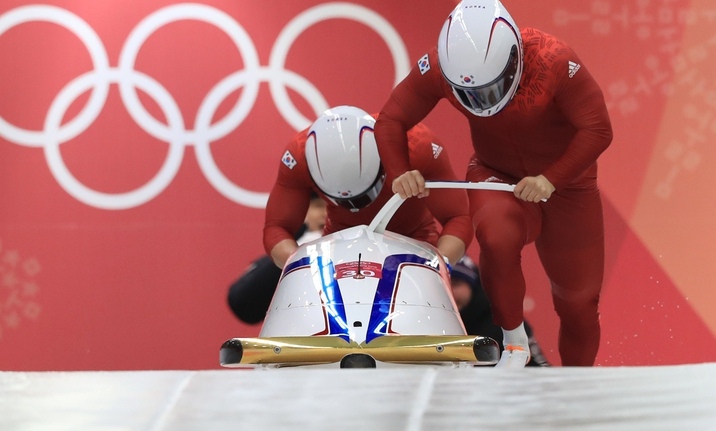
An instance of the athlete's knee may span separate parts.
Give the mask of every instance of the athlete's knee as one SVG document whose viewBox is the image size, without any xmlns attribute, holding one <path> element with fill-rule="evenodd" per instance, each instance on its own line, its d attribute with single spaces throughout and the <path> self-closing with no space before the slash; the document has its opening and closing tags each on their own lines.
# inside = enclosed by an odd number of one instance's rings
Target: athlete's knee
<svg viewBox="0 0 716 431">
<path fill-rule="evenodd" d="M 597 287 L 578 289 L 566 289 L 553 283 L 552 288 L 552 294 L 555 310 L 562 319 L 592 320 L 597 321 L 598 319 L 600 295 L 600 289 Z"/>
<path fill-rule="evenodd" d="M 551 284 L 552 295 L 555 300 L 560 300 L 567 303 L 580 304 L 592 304 L 597 305 L 600 298 L 601 282 L 598 282 L 582 284 L 576 287 L 569 287 L 562 286 L 553 282 Z"/>
<path fill-rule="evenodd" d="M 524 246 L 521 242 L 500 238 L 495 238 L 488 235 L 486 236 L 480 236 L 476 238 L 480 247 L 481 259 L 487 259 L 492 265 L 499 263 L 506 265 L 510 263 L 519 263 L 521 258 L 521 253 Z M 488 263 L 483 261 L 484 265 Z"/>
<path fill-rule="evenodd" d="M 480 247 L 481 251 L 501 256 L 517 256 L 521 254 L 522 249 L 525 245 L 525 234 L 520 228 L 518 224 L 514 224 L 507 222 L 483 221 L 480 223 L 476 224 L 475 237 Z"/>
</svg>

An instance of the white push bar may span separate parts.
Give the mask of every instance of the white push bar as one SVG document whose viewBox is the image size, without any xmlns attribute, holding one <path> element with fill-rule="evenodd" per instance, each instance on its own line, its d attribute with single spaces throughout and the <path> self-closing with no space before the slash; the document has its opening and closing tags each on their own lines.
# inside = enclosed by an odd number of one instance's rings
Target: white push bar
<svg viewBox="0 0 716 431">
<path fill-rule="evenodd" d="M 454 181 L 426 181 L 425 188 L 429 189 L 436 188 L 486 190 L 492 190 L 513 192 L 516 185 L 494 182 L 476 182 Z M 390 220 L 405 199 L 401 198 L 399 194 L 395 194 L 383 207 L 376 215 L 369 226 L 367 230 L 379 233 L 384 233 L 387 225 Z"/>
</svg>

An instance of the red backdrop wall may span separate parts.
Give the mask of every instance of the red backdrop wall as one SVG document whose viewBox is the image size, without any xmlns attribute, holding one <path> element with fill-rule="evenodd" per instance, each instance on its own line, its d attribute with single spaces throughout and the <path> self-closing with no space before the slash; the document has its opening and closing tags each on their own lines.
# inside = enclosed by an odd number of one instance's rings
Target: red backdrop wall
<svg viewBox="0 0 716 431">
<path fill-rule="evenodd" d="M 262 249 L 263 203 L 271 186 L 282 150 L 292 134 L 328 106 L 351 103 L 372 112 L 379 110 L 392 87 L 433 44 L 454 0 L 324 2 L 312 0 L 175 2 L 163 0 L 4 2 L 0 8 L 0 370 L 218 369 L 218 348 L 228 337 L 257 335 L 259 327 L 242 325 L 230 314 L 225 301 L 227 287 Z M 607 225 L 607 272 L 602 305 L 603 340 L 598 365 L 664 365 L 716 360 L 715 237 L 713 192 L 706 186 L 716 153 L 709 144 L 716 134 L 713 23 L 715 8 L 709 0 L 593 0 L 589 2 L 508 0 L 504 2 L 520 26 L 535 26 L 559 36 L 572 45 L 603 87 L 615 130 L 615 141 L 599 162 Z M 549 359 L 556 363 L 556 319 L 550 303 L 547 280 L 531 247 L 524 255 L 528 278 L 527 314 Z M 463 173 L 469 153 L 466 125 L 447 106 L 439 105 L 426 121 L 445 141 L 456 169 Z"/>
</svg>

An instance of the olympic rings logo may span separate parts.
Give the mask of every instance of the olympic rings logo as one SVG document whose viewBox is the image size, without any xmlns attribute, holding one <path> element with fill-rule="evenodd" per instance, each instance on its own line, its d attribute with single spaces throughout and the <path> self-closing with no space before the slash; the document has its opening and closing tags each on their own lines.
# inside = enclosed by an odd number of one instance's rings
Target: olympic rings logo
<svg viewBox="0 0 716 431">
<path fill-rule="evenodd" d="M 306 100 L 317 116 L 329 107 L 321 92 L 307 79 L 284 68 L 289 49 L 300 34 L 316 23 L 326 20 L 340 18 L 357 21 L 375 31 L 385 42 L 393 58 L 396 84 L 409 72 L 409 61 L 407 50 L 399 34 L 387 20 L 373 10 L 355 4 L 336 2 L 311 7 L 293 18 L 282 30 L 272 48 L 268 66 L 261 66 L 256 48 L 250 36 L 238 22 L 221 10 L 205 5 L 190 3 L 177 4 L 160 9 L 143 19 L 130 33 L 121 50 L 117 67 L 111 67 L 103 42 L 91 26 L 75 14 L 58 7 L 46 5 L 30 5 L 13 9 L 0 16 L 0 36 L 13 27 L 33 21 L 44 21 L 62 26 L 78 37 L 90 54 L 93 69 L 73 79 L 63 87 L 51 102 L 41 130 L 29 130 L 11 124 L 0 116 L 0 136 L 19 145 L 42 148 L 52 174 L 64 190 L 76 199 L 90 206 L 110 210 L 126 209 L 142 205 L 159 195 L 172 181 L 180 168 L 185 147 L 193 145 L 201 171 L 213 187 L 228 199 L 248 207 L 265 208 L 268 193 L 248 190 L 230 181 L 219 169 L 210 150 L 210 144 L 234 131 L 250 113 L 258 97 L 260 83 L 268 82 L 272 100 L 284 119 L 296 130 L 301 130 L 313 122 L 300 113 L 289 97 L 287 86 Z M 123 193 L 104 193 L 88 187 L 75 178 L 61 158 L 60 145 L 82 134 L 96 119 L 102 111 L 112 84 L 118 85 L 121 100 L 134 122 L 149 135 L 169 144 L 167 156 L 159 172 L 140 188 Z M 197 20 L 212 24 L 228 36 L 241 56 L 244 68 L 227 76 L 214 85 L 203 99 L 197 112 L 193 130 L 187 129 L 179 107 L 172 95 L 154 78 L 134 68 L 135 61 L 144 42 L 161 27 L 180 20 Z M 166 124 L 155 119 L 140 102 L 137 88 L 153 99 L 166 118 Z M 224 100 L 238 89 L 242 89 L 240 97 L 224 117 L 211 123 L 215 112 Z M 62 120 L 68 109 L 79 96 L 91 90 L 87 103 L 75 117 L 63 124 Z"/>
</svg>

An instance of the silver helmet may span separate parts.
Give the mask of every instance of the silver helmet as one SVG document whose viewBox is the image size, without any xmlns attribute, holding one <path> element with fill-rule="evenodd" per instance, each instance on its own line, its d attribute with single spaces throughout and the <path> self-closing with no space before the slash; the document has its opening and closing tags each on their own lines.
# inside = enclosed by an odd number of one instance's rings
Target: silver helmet
<svg viewBox="0 0 716 431">
<path fill-rule="evenodd" d="M 457 100 L 469 111 L 475 115 L 485 117 L 494 115 L 503 109 L 516 93 L 522 73 L 523 65 L 523 49 L 520 31 L 514 21 L 499 0 L 463 0 L 451 13 L 441 29 L 437 46 L 440 68 L 444 77 L 452 87 Z"/>
<path fill-rule="evenodd" d="M 381 191 L 385 178 L 374 135 L 375 118 L 361 109 L 351 106 L 339 106 L 327 110 L 312 124 L 308 131 L 305 154 L 309 172 L 315 184 L 333 203 L 355 211 L 372 203 Z"/>
</svg>

